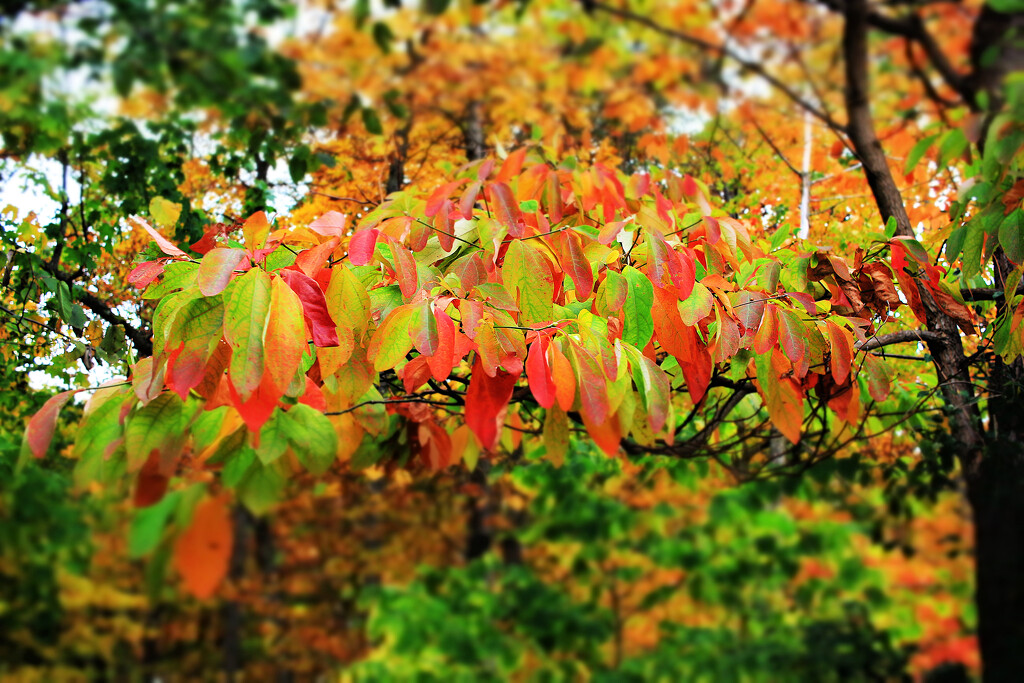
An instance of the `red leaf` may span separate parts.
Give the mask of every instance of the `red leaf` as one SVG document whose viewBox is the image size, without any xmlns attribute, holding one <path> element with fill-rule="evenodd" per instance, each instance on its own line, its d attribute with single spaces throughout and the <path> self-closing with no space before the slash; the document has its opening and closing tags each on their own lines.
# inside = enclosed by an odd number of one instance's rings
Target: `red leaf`
<svg viewBox="0 0 1024 683">
<path fill-rule="evenodd" d="M 132 270 L 127 279 L 128 283 L 140 289 L 145 288 L 164 271 L 165 263 L 158 261 L 149 261 L 141 264 Z"/>
<path fill-rule="evenodd" d="M 326 400 L 320 387 L 311 378 L 307 376 L 305 390 L 303 394 L 298 398 L 298 402 L 309 406 L 321 412 L 327 412 L 327 407 Z"/>
<path fill-rule="evenodd" d="M 529 385 L 532 394 L 541 406 L 548 409 L 554 405 L 556 398 L 555 384 L 547 360 L 547 349 L 549 344 L 546 338 L 540 337 L 531 344 L 525 366 Z"/>
<path fill-rule="evenodd" d="M 431 371 L 427 356 L 418 356 L 403 366 L 401 374 L 405 391 L 410 394 L 420 387 L 426 384 L 431 375 Z"/>
<path fill-rule="evenodd" d="M 326 266 L 331 254 L 340 243 L 340 237 L 333 237 L 325 242 L 309 249 L 304 250 L 297 255 L 294 264 L 305 274 L 310 277 L 314 277 Z"/>
<path fill-rule="evenodd" d="M 482 447 L 487 450 L 493 449 L 500 435 L 499 422 L 503 422 L 503 417 L 518 377 L 503 370 L 497 370 L 494 377 L 490 377 L 484 372 L 480 357 L 476 355 L 470 383 L 466 396 L 465 418 L 467 424 L 477 437 Z"/>
<path fill-rule="evenodd" d="M 317 282 L 298 270 L 286 269 L 278 272 L 282 278 L 299 298 L 302 303 L 305 317 L 309 321 L 314 344 L 323 347 L 337 346 L 339 342 L 336 329 L 336 325 L 329 312 L 324 294 Z"/>
<path fill-rule="evenodd" d="M 273 386 L 269 373 L 264 375 L 263 381 L 248 401 L 243 402 L 235 388 L 231 383 L 229 377 L 225 378 L 231 403 L 236 409 L 251 432 L 258 432 L 269 418 L 277 404 L 282 394 Z"/>
<path fill-rule="evenodd" d="M 544 197 L 549 219 L 553 224 L 557 224 L 561 222 L 564 216 L 561 188 L 557 172 L 550 172 L 547 177 Z"/>
<path fill-rule="evenodd" d="M 460 201 L 459 210 L 464 219 L 470 219 L 472 216 L 473 209 L 482 186 L 479 180 L 470 184 L 464 192 Z"/>
<path fill-rule="evenodd" d="M 608 418 L 609 408 L 607 392 L 607 381 L 599 363 L 590 353 L 581 346 L 571 342 L 570 349 L 575 360 L 578 382 L 578 389 L 580 398 L 581 414 L 593 424 L 601 424 Z"/>
<path fill-rule="evenodd" d="M 685 195 L 689 197 L 695 197 L 699 192 L 699 188 L 692 176 L 687 173 L 684 177 L 682 184 L 682 190 Z"/>
<path fill-rule="evenodd" d="M 488 185 L 488 191 L 493 204 L 491 208 L 499 222 L 507 228 L 509 233 L 512 237 L 521 238 L 524 234 L 524 226 L 521 211 L 509 186 L 502 182 L 495 182 Z"/>
<path fill-rule="evenodd" d="M 222 248 L 218 247 L 207 253 L 203 258 L 198 270 L 197 280 L 200 291 L 206 296 L 214 296 L 220 293 L 227 287 L 232 275 L 245 256 L 245 251 L 241 249 Z"/>
<path fill-rule="evenodd" d="M 359 266 L 368 264 L 372 258 L 379 233 L 377 229 L 369 229 L 357 232 L 351 236 L 348 245 L 348 254 L 351 261 L 354 265 Z"/>
<path fill-rule="evenodd" d="M 853 340 L 849 332 L 829 321 L 826 321 L 827 336 L 831 351 L 830 367 L 835 381 L 839 384 L 844 384 L 849 376 L 851 371 L 853 351 Z"/>
<path fill-rule="evenodd" d="M 394 259 L 396 275 L 402 294 L 407 299 L 413 297 L 418 289 L 418 275 L 415 258 L 409 250 L 396 241 L 391 241 L 390 245 Z"/>
<path fill-rule="evenodd" d="M 31 451 L 36 458 L 44 457 L 50 445 L 55 429 L 56 421 L 60 411 L 70 398 L 78 390 L 69 390 L 55 395 L 49 399 L 37 413 L 29 420 L 26 430 L 26 439 Z"/>
<path fill-rule="evenodd" d="M 309 225 L 310 230 L 324 236 L 336 236 L 340 237 L 344 235 L 347 221 L 347 216 L 336 211 L 329 211 Z"/>
<path fill-rule="evenodd" d="M 433 224 L 441 248 L 446 251 L 450 251 L 454 244 L 453 226 L 452 213 L 453 205 L 450 200 L 446 200 L 439 211 L 434 217 Z M 423 236 L 423 245 L 411 245 L 415 251 L 421 250 L 425 245 L 428 237 L 425 230 Z"/>
<path fill-rule="evenodd" d="M 427 361 L 434 379 L 440 381 L 448 377 L 455 362 L 455 342 L 456 338 L 454 322 L 444 311 L 437 310 L 435 314 L 437 325 L 437 347 L 433 354 L 427 357 Z"/>
<path fill-rule="evenodd" d="M 721 229 L 718 220 L 711 216 L 703 216 L 703 223 L 709 244 L 716 244 L 721 238 Z"/>
<path fill-rule="evenodd" d="M 135 507 L 142 508 L 150 506 L 160 501 L 165 495 L 169 482 L 169 478 L 160 472 L 160 453 L 155 448 L 138 473 L 133 500 Z"/>
<path fill-rule="evenodd" d="M 580 236 L 573 231 L 565 232 L 563 240 L 565 259 L 561 265 L 563 270 L 569 275 L 573 282 L 576 292 L 577 301 L 586 301 L 591 297 L 594 285 L 593 269 L 584 252 Z"/>
<path fill-rule="evenodd" d="M 177 538 L 174 549 L 174 565 L 183 579 L 186 590 L 200 600 L 212 597 L 227 573 L 232 549 L 232 527 L 229 511 L 222 497 L 208 499 L 198 504 L 194 510 L 191 525 Z"/>
<path fill-rule="evenodd" d="M 425 216 L 429 218 L 435 216 L 441 209 L 444 203 L 448 201 L 450 196 L 455 189 L 465 182 L 465 179 L 460 180 L 447 183 L 435 189 L 428 199 L 424 210 Z"/>
</svg>

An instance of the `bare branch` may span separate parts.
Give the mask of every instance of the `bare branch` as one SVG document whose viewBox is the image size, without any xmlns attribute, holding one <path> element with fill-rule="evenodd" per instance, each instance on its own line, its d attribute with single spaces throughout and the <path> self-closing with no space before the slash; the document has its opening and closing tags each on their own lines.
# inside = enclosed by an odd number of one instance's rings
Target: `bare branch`
<svg viewBox="0 0 1024 683">
<path fill-rule="evenodd" d="M 910 342 L 937 342 L 943 339 L 942 335 L 928 330 L 905 330 L 872 337 L 863 342 L 857 342 L 854 347 L 859 350 L 867 351 L 880 348 L 894 344 Z"/>
<path fill-rule="evenodd" d="M 636 24 L 642 25 L 658 33 L 698 48 L 704 51 L 716 54 L 732 60 L 748 71 L 757 74 L 798 106 L 807 111 L 837 132 L 846 133 L 846 128 L 799 94 L 785 83 L 766 69 L 763 64 L 746 59 L 725 45 L 713 43 L 685 32 L 664 26 L 647 17 L 626 9 L 615 7 L 599 2 L 591 2 L 587 2 L 592 8 Z"/>
</svg>

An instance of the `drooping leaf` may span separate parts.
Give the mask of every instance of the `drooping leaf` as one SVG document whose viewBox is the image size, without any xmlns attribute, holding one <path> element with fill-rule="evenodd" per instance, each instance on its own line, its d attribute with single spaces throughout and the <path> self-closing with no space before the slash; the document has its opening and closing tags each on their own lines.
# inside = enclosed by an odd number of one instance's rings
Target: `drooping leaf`
<svg viewBox="0 0 1024 683">
<path fill-rule="evenodd" d="M 492 182 L 486 187 L 492 202 L 492 210 L 499 223 L 507 229 L 509 235 L 515 238 L 521 238 L 524 234 L 524 227 L 522 213 L 509 186 L 503 182 Z"/>
<path fill-rule="evenodd" d="M 191 524 L 178 538 L 174 547 L 174 565 L 183 580 L 185 589 L 193 596 L 202 600 L 211 598 L 227 574 L 233 541 L 230 513 L 223 496 L 200 501 L 193 512 Z"/>
<path fill-rule="evenodd" d="M 514 374 L 498 369 L 493 378 L 484 373 L 479 354 L 477 355 L 471 376 L 470 384 L 465 397 L 465 415 L 466 423 L 476 436 L 482 448 L 489 450 L 493 449 L 500 435 L 499 423 L 503 422 L 504 415 L 518 377 Z"/>
<path fill-rule="evenodd" d="M 331 279 L 325 294 L 329 312 L 338 325 L 347 327 L 360 335 L 366 331 L 370 308 L 370 299 L 364 286 L 349 268 L 342 266 L 337 266 L 331 270 Z"/>
<path fill-rule="evenodd" d="M 125 442 L 128 470 L 132 472 L 137 472 L 155 451 L 161 458 L 172 459 L 176 457 L 183 443 L 183 402 L 175 393 L 164 392 L 146 405 L 134 411 L 128 419 L 125 431 Z"/>
<path fill-rule="evenodd" d="M 286 269 L 278 272 L 282 278 L 298 297 L 302 304 L 303 314 L 310 324 L 310 330 L 315 346 L 321 347 L 338 346 L 338 341 L 335 322 L 330 315 L 324 293 L 317 282 L 298 270 Z"/>
<path fill-rule="evenodd" d="M 767 353 L 755 355 L 755 364 L 760 393 L 763 399 L 773 425 L 792 443 L 799 443 L 803 418 L 803 398 L 794 382 L 779 370 L 785 363 L 779 350 L 776 348 Z"/>
<path fill-rule="evenodd" d="M 280 428 L 300 463 L 313 475 L 320 476 L 326 473 L 335 459 L 337 451 L 337 436 L 329 419 L 321 412 L 307 405 L 301 403 L 291 407 L 279 420 Z"/>
<path fill-rule="evenodd" d="M 502 268 L 502 279 L 505 286 L 515 298 L 520 312 L 520 323 L 526 327 L 551 322 L 553 315 L 553 306 L 554 286 L 550 268 L 546 259 L 539 251 L 527 242 L 513 240 L 509 245 Z"/>
<path fill-rule="evenodd" d="M 543 441 L 546 451 L 547 458 L 557 467 L 561 467 L 569 448 L 569 425 L 566 413 L 559 406 L 554 406 L 547 411 L 543 429 Z"/>
<path fill-rule="evenodd" d="M 577 388 L 580 399 L 580 410 L 584 417 L 592 424 L 602 424 L 608 416 L 609 409 L 607 381 L 599 363 L 586 349 L 575 343 L 571 343 L 570 350 L 577 380 Z"/>
<path fill-rule="evenodd" d="M 287 390 L 299 369 L 303 355 L 308 347 L 301 303 L 298 297 L 282 279 L 276 277 L 271 280 L 270 304 L 264 337 L 265 352 L 272 361 L 266 365 L 266 372 L 273 385 L 282 393 Z"/>
<path fill-rule="evenodd" d="M 61 409 L 77 391 L 71 390 L 59 393 L 48 399 L 41 409 L 32 416 L 27 425 L 25 437 L 31 451 L 36 458 L 41 458 L 45 456 L 52 440 L 56 425 L 56 421 Z"/>
<path fill-rule="evenodd" d="M 262 211 L 259 211 L 250 216 L 243 224 L 243 237 L 245 246 L 252 251 L 263 248 L 270 233 L 270 225 L 266 213 Z"/>
<path fill-rule="evenodd" d="M 239 249 L 218 247 L 213 249 L 204 256 L 198 270 L 198 286 L 204 296 L 214 296 L 221 293 L 227 286 L 235 270 L 245 257 L 245 250 Z"/>
<path fill-rule="evenodd" d="M 830 367 L 833 376 L 838 384 L 844 384 L 850 375 L 853 356 L 853 343 L 852 336 L 849 332 L 830 321 L 825 321 L 826 335 L 831 350 Z"/>
<path fill-rule="evenodd" d="M 548 344 L 546 338 L 538 338 L 530 347 L 525 367 L 530 389 L 534 397 L 541 406 L 547 409 L 551 409 L 556 400 L 555 385 L 547 360 L 547 348 Z"/>
<path fill-rule="evenodd" d="M 645 348 L 650 341 L 654 331 L 654 325 L 652 317 L 654 306 L 654 289 L 650 280 L 642 273 L 631 266 L 626 266 L 622 272 L 627 284 L 627 294 L 623 309 L 624 319 L 624 325 L 622 335 L 623 340 L 640 349 Z"/>
<path fill-rule="evenodd" d="M 271 278 L 262 269 L 254 268 L 236 280 L 225 292 L 224 337 L 232 349 L 229 373 L 233 384 L 243 400 L 247 400 L 260 384 L 264 370 L 264 335 L 271 306 Z"/>
<path fill-rule="evenodd" d="M 172 256 L 186 257 L 187 254 L 164 237 L 142 218 L 138 216 L 132 216 L 128 221 L 143 228 L 157 244 L 163 253 Z"/>
<path fill-rule="evenodd" d="M 413 347 L 413 341 L 409 331 L 415 310 L 412 305 L 405 305 L 393 310 L 383 322 L 374 334 L 367 346 L 367 357 L 373 364 L 375 370 L 379 372 L 393 368 L 404 359 L 406 355 Z"/>
<path fill-rule="evenodd" d="M 577 301 L 587 301 L 591 297 L 594 284 L 594 280 L 592 267 L 584 252 L 581 239 L 575 232 L 569 231 L 564 234 L 564 250 L 565 260 L 561 265 L 563 269 L 572 279 L 576 293 Z"/>
</svg>

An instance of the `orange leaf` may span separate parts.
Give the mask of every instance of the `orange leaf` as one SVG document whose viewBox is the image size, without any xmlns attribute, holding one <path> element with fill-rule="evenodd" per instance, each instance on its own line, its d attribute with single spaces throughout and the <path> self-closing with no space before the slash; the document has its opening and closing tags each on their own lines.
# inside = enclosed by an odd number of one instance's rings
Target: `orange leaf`
<svg viewBox="0 0 1024 683">
<path fill-rule="evenodd" d="M 576 381 L 569 361 L 556 345 L 550 344 L 551 361 L 550 366 L 554 383 L 556 400 L 560 408 L 566 412 L 572 409 L 575 398 L 575 389 Z"/>
<path fill-rule="evenodd" d="M 273 385 L 282 393 L 288 388 L 300 367 L 303 354 L 308 348 L 302 306 L 298 296 L 281 278 L 274 277 L 271 283 L 271 302 L 264 339 L 265 356 L 272 361 L 266 364 L 266 377 L 270 379 Z"/>
<path fill-rule="evenodd" d="M 194 510 L 191 525 L 177 538 L 174 549 L 174 566 L 181 575 L 186 590 L 199 599 L 211 598 L 227 573 L 232 549 L 232 526 L 228 509 L 223 497 L 204 499 Z"/>
</svg>

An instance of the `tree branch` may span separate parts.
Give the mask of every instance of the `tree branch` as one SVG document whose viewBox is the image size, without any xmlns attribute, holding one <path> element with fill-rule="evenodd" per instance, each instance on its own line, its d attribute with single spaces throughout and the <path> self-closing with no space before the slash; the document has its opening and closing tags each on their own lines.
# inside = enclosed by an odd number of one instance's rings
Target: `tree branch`
<svg viewBox="0 0 1024 683">
<path fill-rule="evenodd" d="M 113 311 L 105 301 L 86 291 L 82 290 L 75 295 L 76 299 L 100 318 L 112 325 L 119 325 L 123 327 L 126 336 L 132 343 L 139 355 L 144 357 L 153 355 L 153 348 L 150 336 Z M 59 272 L 56 276 L 72 286 L 71 278 Z"/>
<path fill-rule="evenodd" d="M 866 351 L 881 348 L 889 345 L 908 342 L 937 342 L 942 340 L 942 336 L 938 333 L 926 330 L 905 330 L 872 337 L 863 342 L 858 342 L 854 345 L 856 349 Z"/>
<path fill-rule="evenodd" d="M 797 105 L 823 122 L 832 129 L 845 134 L 847 128 L 834 120 L 826 113 L 801 96 L 784 82 L 766 70 L 763 64 L 745 59 L 727 46 L 710 42 L 679 30 L 665 27 L 649 18 L 629 10 L 611 6 L 600 2 L 587 0 L 586 5 L 591 8 L 633 23 L 642 25 L 660 34 L 709 52 L 731 59 L 745 69 L 760 76 L 776 89 Z"/>
<path fill-rule="evenodd" d="M 975 93 L 968 77 L 958 72 L 952 65 L 931 34 L 927 29 L 920 15 L 912 13 L 902 17 L 892 17 L 870 9 L 864 16 L 867 25 L 893 35 L 900 36 L 921 46 L 931 65 L 937 70 L 944 82 L 960 96 L 972 109 L 976 107 Z M 822 0 L 822 4 L 839 13 L 847 14 L 850 3 L 846 0 Z"/>
</svg>

